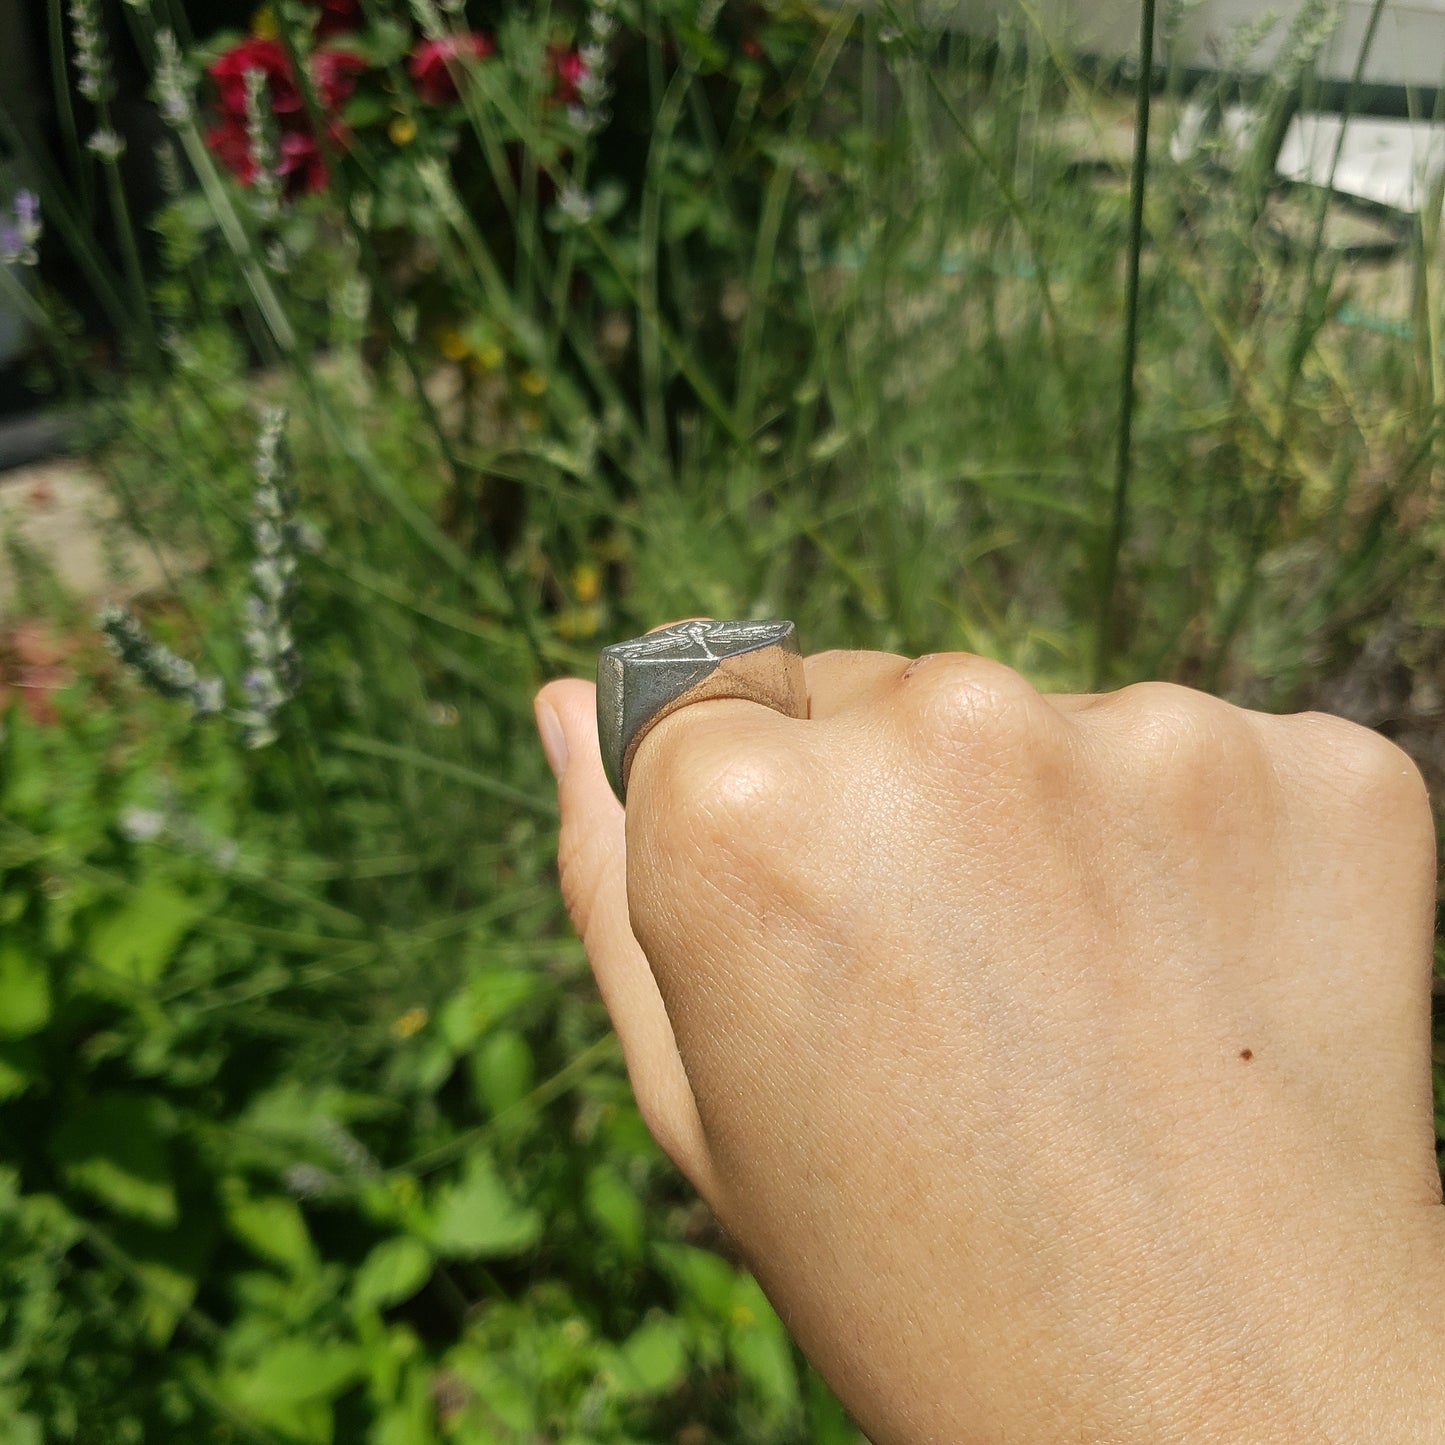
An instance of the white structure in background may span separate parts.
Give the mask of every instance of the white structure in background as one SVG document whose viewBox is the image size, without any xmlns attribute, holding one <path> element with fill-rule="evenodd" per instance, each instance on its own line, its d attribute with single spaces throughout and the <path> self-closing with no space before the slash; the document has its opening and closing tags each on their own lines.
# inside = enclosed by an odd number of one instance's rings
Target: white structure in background
<svg viewBox="0 0 1445 1445">
<path fill-rule="evenodd" d="M 1135 54 L 1139 43 L 1140 0 L 952 0 L 940 10 L 956 28 L 993 34 L 1001 22 L 1032 23 L 1066 47 L 1079 53 L 1114 58 Z M 1257 74 L 1268 74 L 1287 40 L 1292 19 L 1301 10 L 1301 0 L 1262 5 L 1259 0 L 1186 0 L 1169 57 L 1164 55 L 1162 33 L 1158 58 L 1201 71 L 1216 69 L 1233 58 L 1238 37 L 1269 13 L 1279 15 L 1279 23 L 1249 56 L 1245 68 Z M 1431 90 L 1445 85 L 1445 0 L 1387 0 L 1361 79 L 1369 86 Z M 1373 8 L 1373 0 L 1343 0 L 1339 23 L 1317 69 L 1324 79 L 1346 83 L 1353 79 Z"/>
<path fill-rule="evenodd" d="M 1331 187 L 1335 191 L 1404 212 L 1416 212 L 1432 202 L 1439 203 L 1445 176 L 1445 125 L 1419 121 L 1355 116 L 1346 123 L 1338 114 L 1306 112 L 1293 118 L 1276 159 L 1276 171 L 1283 179 Z M 1241 160 L 1250 148 L 1256 122 L 1254 111 L 1238 105 L 1226 108 L 1210 135 L 1213 145 Z M 1204 139 L 1210 118 L 1204 106 L 1196 103 L 1187 107 L 1171 140 L 1171 152 L 1175 160 L 1185 160 Z"/>
<path fill-rule="evenodd" d="M 1407 212 L 1440 200 L 1445 167 L 1445 124 L 1358 116 L 1344 123 L 1337 113 L 1303 112 L 1293 119 L 1275 162 L 1279 175 L 1288 180 L 1308 182 Z M 1429 93 L 1445 88 L 1445 0 L 1386 0 L 1362 69 L 1360 63 L 1374 6 L 1373 0 L 1343 0 L 1338 23 L 1315 67 L 1319 79 L 1349 86 L 1359 69 L 1363 86 Z M 1225 65 L 1258 75 L 1268 73 L 1287 41 L 1301 0 L 1266 7 L 1253 0 L 1187 0 L 1166 56 L 1161 35 L 1157 61 L 1204 73 Z M 1002 23 L 1034 26 L 1056 44 L 1076 53 L 1114 60 L 1138 52 L 1140 0 L 958 0 L 952 22 L 967 30 L 990 34 Z M 1253 138 L 1255 118 L 1246 107 L 1229 107 L 1213 132 L 1214 141 L 1244 153 Z M 1203 106 L 1188 107 L 1170 148 L 1182 160 L 1202 138 L 1207 118 Z M 1267 37 L 1245 57 L 1238 56 L 1239 38 L 1269 10 L 1279 17 Z"/>
</svg>

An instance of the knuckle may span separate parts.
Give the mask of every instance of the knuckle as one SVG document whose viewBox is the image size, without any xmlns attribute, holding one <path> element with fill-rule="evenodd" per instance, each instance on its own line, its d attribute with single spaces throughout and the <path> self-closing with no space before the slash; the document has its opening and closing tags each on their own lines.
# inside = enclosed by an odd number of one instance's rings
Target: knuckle
<svg viewBox="0 0 1445 1445">
<path fill-rule="evenodd" d="M 1304 732 L 1312 766 L 1326 780 L 1331 792 L 1354 805 L 1396 816 L 1413 812 L 1428 816 L 1430 808 L 1427 786 L 1418 765 L 1406 751 L 1383 734 L 1336 715 L 1314 712 L 1295 715 L 1291 721 Z"/>
<path fill-rule="evenodd" d="M 1013 754 L 1024 737 L 1039 730 L 1046 706 L 1037 691 L 1021 674 L 1001 663 L 969 654 L 942 654 L 919 659 L 900 679 L 900 690 L 910 731 L 930 748 L 961 752 L 974 757 L 997 750 Z"/>
<path fill-rule="evenodd" d="M 724 731 L 693 729 L 672 731 L 654 761 L 649 780 L 654 805 L 649 810 L 657 819 L 663 847 L 707 854 L 722 850 L 735 850 L 741 842 L 751 848 L 762 847 L 780 837 L 797 810 L 798 782 L 801 770 L 793 749 L 754 739 L 740 740 Z"/>
<path fill-rule="evenodd" d="M 1229 704 L 1185 686 L 1163 682 L 1146 682 L 1131 685 L 1115 695 L 1114 707 L 1126 718 L 1127 764 L 1135 779 L 1159 804 L 1194 813 L 1213 808 L 1242 787 L 1255 785 L 1262 760 L 1261 751 L 1243 713 Z"/>
</svg>

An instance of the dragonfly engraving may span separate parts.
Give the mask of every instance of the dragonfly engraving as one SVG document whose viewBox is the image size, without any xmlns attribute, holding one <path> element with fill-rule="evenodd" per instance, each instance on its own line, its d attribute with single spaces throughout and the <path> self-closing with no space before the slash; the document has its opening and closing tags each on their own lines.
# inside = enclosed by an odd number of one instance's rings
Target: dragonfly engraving
<svg viewBox="0 0 1445 1445">
<path fill-rule="evenodd" d="M 685 661 L 720 661 L 733 654 L 777 640 L 782 629 L 781 624 L 723 621 L 691 621 L 606 649 L 628 661 L 670 660 Z"/>
</svg>

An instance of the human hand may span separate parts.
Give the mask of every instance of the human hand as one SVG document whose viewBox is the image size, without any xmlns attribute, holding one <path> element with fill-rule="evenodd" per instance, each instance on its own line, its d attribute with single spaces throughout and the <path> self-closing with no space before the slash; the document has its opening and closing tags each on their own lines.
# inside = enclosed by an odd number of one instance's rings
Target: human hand
<svg viewBox="0 0 1445 1445">
<path fill-rule="evenodd" d="M 1428 1002 L 1435 881 L 1434 828 L 1419 772 L 1380 736 L 1325 715 L 1266 717 L 1173 685 L 1147 684 L 1102 697 L 1043 697 L 1010 669 L 973 656 L 827 653 L 806 660 L 811 717 L 796 722 L 746 702 L 707 701 L 665 718 L 637 750 L 625 816 L 600 767 L 591 684 L 551 683 L 538 701 L 561 721 L 561 886 L 620 1038 L 640 1108 L 655 1136 L 732 1234 L 803 1348 L 878 1445 L 924 1442 L 1413 1441 L 1445 1437 L 1438 1341 L 1445 1313 L 1445 1239 L 1431 1123 Z"/>
</svg>

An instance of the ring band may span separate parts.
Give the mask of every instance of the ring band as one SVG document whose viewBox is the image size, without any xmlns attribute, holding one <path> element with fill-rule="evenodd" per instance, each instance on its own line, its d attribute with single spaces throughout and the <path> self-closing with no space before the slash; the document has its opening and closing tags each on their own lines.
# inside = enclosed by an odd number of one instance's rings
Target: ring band
<svg viewBox="0 0 1445 1445">
<path fill-rule="evenodd" d="M 792 622 L 694 621 L 677 624 L 603 649 L 599 656 L 597 692 L 598 726 L 604 770 L 618 798 L 625 803 L 632 762 L 641 740 L 662 718 L 691 703 L 723 697 L 757 702 L 794 719 L 807 716 L 807 694 L 796 629 Z"/>
</svg>

